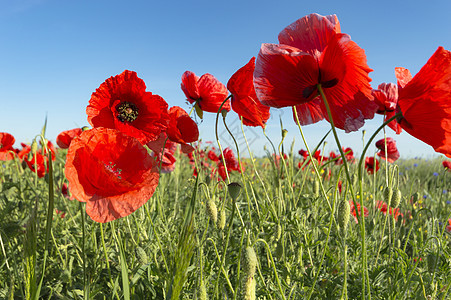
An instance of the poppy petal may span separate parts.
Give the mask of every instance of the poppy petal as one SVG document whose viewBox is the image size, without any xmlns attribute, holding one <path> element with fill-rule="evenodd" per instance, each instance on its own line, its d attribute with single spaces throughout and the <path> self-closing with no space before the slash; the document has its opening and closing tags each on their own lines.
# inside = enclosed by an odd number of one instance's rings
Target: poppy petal
<svg viewBox="0 0 451 300">
<path fill-rule="evenodd" d="M 257 60 L 254 73 L 254 85 L 257 96 L 260 102 L 265 105 L 278 108 L 283 107 L 292 106 L 310 101 L 317 96 L 316 85 L 318 83 L 319 71 L 318 64 L 316 60 L 313 56 L 298 49 L 287 45 L 262 44 Z"/>
<path fill-rule="evenodd" d="M 71 192 L 78 201 L 87 202 L 86 209 L 87 214 L 96 222 L 107 222 L 128 215 L 145 203 L 153 194 L 158 184 L 159 175 L 155 162 L 148 154 L 146 150 L 137 139 L 124 134 L 117 130 L 98 127 L 84 132 L 73 140 L 69 148 L 66 161 L 65 174 L 71 188 Z"/>
<path fill-rule="evenodd" d="M 324 120 L 325 116 L 321 107 L 321 97 L 316 97 L 315 99 L 309 102 L 301 104 L 295 106 L 299 121 L 300 125 L 307 125 L 315 123 Z M 293 108 L 293 118 L 296 124 L 295 110 Z"/>
<path fill-rule="evenodd" d="M 322 16 L 315 13 L 304 17 L 294 22 L 281 31 L 278 37 L 279 43 L 292 46 L 297 48 L 301 51 L 313 54 L 318 51 L 321 52 L 325 49 L 330 38 L 336 33 L 341 33 L 340 24 L 336 15 Z"/>
<path fill-rule="evenodd" d="M 413 136 L 419 139 L 433 147 L 435 151 L 442 153 L 451 158 L 451 56 L 451 52 L 440 46 L 429 60 L 413 78 L 399 92 L 399 97 L 398 104 L 403 114 L 403 118 L 400 123 L 404 130 Z"/>
</svg>

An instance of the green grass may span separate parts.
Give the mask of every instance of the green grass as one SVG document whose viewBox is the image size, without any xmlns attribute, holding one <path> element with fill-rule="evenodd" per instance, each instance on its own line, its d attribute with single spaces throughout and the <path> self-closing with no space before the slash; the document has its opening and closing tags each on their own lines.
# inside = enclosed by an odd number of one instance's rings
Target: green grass
<svg viewBox="0 0 451 300">
<path fill-rule="evenodd" d="M 254 249 L 257 260 L 254 278 L 256 299 L 317 299 L 363 298 L 392 299 L 448 299 L 451 281 L 450 234 L 444 229 L 451 213 L 451 172 L 444 171 L 440 160 L 401 160 L 397 162 L 399 178 L 390 176 L 390 180 L 403 193 L 400 208 L 403 218 L 396 221 L 376 210 L 376 200 L 384 200 L 383 191 L 386 185 L 385 161 L 376 175 L 363 174 L 363 195 L 359 195 L 358 181 L 353 183 L 359 203 L 362 199 L 370 214 L 365 219 L 365 241 L 368 274 L 365 295 L 362 295 L 362 244 L 360 228 L 352 216 L 345 232 L 338 227 L 337 213 L 339 201 L 350 200 L 349 186 L 340 165 L 326 164 L 320 170 L 327 199 L 317 191 L 318 181 L 309 164 L 303 171 L 296 168 L 299 160 L 292 154 L 277 166 L 269 156 L 255 161 L 261 181 L 255 172 L 249 159 L 243 159 L 246 169 L 243 175 L 232 171 L 230 180 L 242 184 L 241 195 L 234 201 L 227 192 L 227 185 L 213 180 L 206 180 L 211 171 L 201 170 L 197 182 L 186 157 L 179 155 L 175 171 L 161 176 L 157 191 L 145 205 L 129 216 L 106 224 L 92 222 L 78 201 L 66 199 L 61 193 L 61 185 L 65 183 L 64 172 L 65 151 L 59 151 L 53 166 L 54 208 L 66 213 L 64 218 L 54 212 L 48 239 L 48 253 L 43 274 L 49 199 L 49 177 L 38 178 L 18 161 L 0 161 L 0 299 L 31 299 L 42 277 L 42 287 L 37 297 L 43 299 L 168 299 L 171 294 L 173 299 L 244 299 L 249 282 L 249 268 L 245 253 L 250 246 Z M 217 220 L 210 219 L 212 200 L 217 210 Z M 350 164 L 350 174 L 357 174 L 357 164 Z M 337 180 L 343 181 L 342 193 L 337 191 Z M 390 165 L 390 175 L 398 171 Z M 220 223 L 225 211 L 226 222 Z"/>
</svg>

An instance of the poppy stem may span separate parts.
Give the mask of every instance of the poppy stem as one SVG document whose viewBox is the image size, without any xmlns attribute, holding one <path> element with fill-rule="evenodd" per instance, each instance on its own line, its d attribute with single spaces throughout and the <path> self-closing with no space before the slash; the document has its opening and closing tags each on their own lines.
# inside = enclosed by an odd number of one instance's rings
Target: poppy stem
<svg viewBox="0 0 451 300">
<path fill-rule="evenodd" d="M 222 147 L 219 140 L 218 129 L 218 125 L 219 115 L 221 112 L 222 108 L 225 103 L 232 95 L 229 95 L 221 104 L 218 110 L 216 117 L 215 130 L 216 140 L 221 154 L 222 160 L 227 178 L 228 183 L 230 183 L 230 179 L 227 168 L 223 151 Z"/>
<path fill-rule="evenodd" d="M 365 241 L 365 229 L 364 214 L 363 189 L 362 185 L 361 180 L 359 180 L 360 190 L 360 213 L 358 213 L 357 208 L 358 208 L 355 193 L 352 186 L 352 182 L 349 170 L 349 167 L 336 131 L 330 107 L 321 85 L 322 84 L 317 84 L 317 88 L 320 94 L 327 111 L 328 116 L 336 143 L 340 152 L 345 169 L 346 176 L 348 181 L 355 208 L 356 208 L 356 216 L 357 216 L 361 231 L 362 245 L 362 268 L 363 274 L 362 279 L 362 299 L 365 299 L 365 285 L 368 280 L 368 296 L 371 300 L 371 291 L 369 285 L 369 278 L 367 266 L 367 257 Z"/>
</svg>

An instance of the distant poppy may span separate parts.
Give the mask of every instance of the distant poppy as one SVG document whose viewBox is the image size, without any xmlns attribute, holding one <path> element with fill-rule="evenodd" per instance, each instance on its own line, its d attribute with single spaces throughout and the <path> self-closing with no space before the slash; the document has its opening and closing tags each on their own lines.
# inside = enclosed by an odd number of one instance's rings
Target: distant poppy
<svg viewBox="0 0 451 300">
<path fill-rule="evenodd" d="M 451 161 L 443 161 L 442 163 L 443 167 L 449 171 L 451 171 Z"/>
<path fill-rule="evenodd" d="M 391 163 L 395 162 L 400 156 L 398 149 L 397 149 L 395 140 L 392 138 L 388 137 L 386 139 L 387 154 L 385 151 L 385 140 L 383 139 L 380 140 L 375 143 L 376 147 L 380 150 L 378 153 L 379 156 L 384 159 Z"/>
<path fill-rule="evenodd" d="M 199 133 L 197 124 L 191 118 L 185 110 L 178 106 L 170 107 L 169 114 L 169 122 L 167 132 L 169 139 L 184 146 L 182 149 L 183 152 L 187 153 L 187 149 L 190 152 L 194 151 L 194 148 L 187 144 L 197 141 L 199 137 Z"/>
<path fill-rule="evenodd" d="M 181 87 L 187 99 L 190 103 L 194 103 L 199 106 L 199 108 L 206 112 L 217 113 L 222 103 L 227 97 L 227 88 L 212 75 L 207 73 L 201 76 L 200 78 L 190 71 L 186 71 L 182 76 L 182 80 Z M 230 102 L 228 99 L 221 108 L 227 111 L 230 111 Z"/>
<path fill-rule="evenodd" d="M 298 151 L 299 155 L 305 159 L 308 157 L 308 151 L 307 151 L 303 149 L 302 149 Z"/>
<path fill-rule="evenodd" d="M 374 98 L 374 102 L 377 103 L 379 107 L 377 111 L 378 114 L 385 114 L 384 122 L 385 121 L 393 117 L 399 110 L 397 106 L 398 98 L 398 86 L 392 83 L 383 83 L 379 85 L 377 90 L 373 90 L 372 94 Z M 391 128 L 398 134 L 401 134 L 402 129 L 398 123 L 394 120 L 387 125 Z"/>
<path fill-rule="evenodd" d="M 150 92 L 146 92 L 146 86 L 143 80 L 138 77 L 136 72 L 125 70 L 124 72 L 106 80 L 92 95 L 86 110 L 89 123 L 94 127 L 102 127 L 116 129 L 128 135 L 136 138 L 143 144 L 156 139 L 162 131 L 166 130 L 168 119 L 168 105 L 163 98 Z"/>
<path fill-rule="evenodd" d="M 349 35 L 341 33 L 339 21 L 335 15 L 323 17 L 317 14 L 311 14 L 296 21 L 285 28 L 279 35 L 279 44 L 263 44 L 259 53 L 254 73 L 254 84 L 257 96 L 262 104 L 274 107 L 296 106 L 300 121 L 303 125 L 314 123 L 324 118 L 328 119 L 326 108 L 318 93 L 317 85 L 321 84 L 331 109 L 333 120 L 337 128 L 343 129 L 347 132 L 358 130 L 364 123 L 364 119 L 372 119 L 378 106 L 372 101 L 370 80 L 368 73 L 372 71 L 367 65 L 365 53 L 355 42 L 351 41 Z"/>
<path fill-rule="evenodd" d="M 227 89 L 232 93 L 231 102 L 232 108 L 242 119 L 245 126 L 260 126 L 264 128 L 266 122 L 270 116 L 270 107 L 265 105 L 261 104 L 257 97 L 254 87 L 253 80 L 253 74 L 255 67 L 255 57 L 253 57 L 245 66 L 241 68 L 232 75 L 227 84 Z"/>
<path fill-rule="evenodd" d="M 445 154 L 447 157 L 451 157 L 451 56 L 451 52 L 440 46 L 428 61 L 412 79 L 409 70 L 402 68 L 396 68 L 395 71 L 398 82 L 398 104 L 403 116 L 397 121 L 405 131 L 433 147 L 435 151 Z"/>
<path fill-rule="evenodd" d="M 158 185 L 159 175 L 155 160 L 147 152 L 138 140 L 117 130 L 99 127 L 85 131 L 79 136 L 72 140 L 67 155 L 65 169 L 65 175 L 69 182 L 72 195 L 80 202 L 86 202 L 86 212 L 96 222 L 108 222 L 129 215 L 149 200 Z"/>
<path fill-rule="evenodd" d="M 44 155 L 39 150 L 35 153 L 31 155 L 31 150 L 28 154 L 28 155 L 24 156 L 24 160 L 29 168 L 33 173 L 36 173 L 39 178 L 40 178 L 44 177 L 47 172 L 48 174 L 49 166 L 48 161 L 48 157 Z"/>
<path fill-rule="evenodd" d="M 373 174 L 373 173 L 378 171 L 379 169 L 379 161 L 373 157 L 366 157 L 365 160 L 365 168 L 369 174 Z"/>
<path fill-rule="evenodd" d="M 13 148 L 14 142 L 15 144 L 15 139 L 11 134 L 4 132 L 0 132 L 0 160 L 10 160 L 14 158 L 15 157 L 15 153 Z"/>
<path fill-rule="evenodd" d="M 387 203 L 386 203 L 382 201 L 376 201 L 376 205 L 379 210 L 385 215 L 386 215 L 387 211 Z M 399 208 L 392 209 L 394 208 L 390 207 L 389 212 L 390 215 L 394 215 L 395 220 L 399 220 L 398 219 L 399 216 L 403 217 L 404 215 L 401 213 Z"/>
<path fill-rule="evenodd" d="M 72 139 L 81 134 L 82 130 L 81 128 L 75 128 L 73 129 L 64 131 L 60 133 L 57 137 L 56 142 L 59 147 L 63 149 L 68 149 L 72 140 Z"/>
<path fill-rule="evenodd" d="M 349 200 L 350 208 L 350 212 L 353 216 L 356 223 L 358 223 L 358 219 L 357 215 L 359 215 L 360 217 L 361 211 L 361 204 L 359 203 L 357 203 L 357 209 L 356 209 L 353 201 L 351 200 Z M 368 209 L 365 206 L 364 208 L 364 217 L 368 217 L 369 213 Z"/>
<path fill-rule="evenodd" d="M 235 157 L 235 156 L 231 148 L 227 147 L 228 148 L 225 148 L 223 152 L 224 158 L 228 171 L 234 170 L 235 171 L 240 171 L 238 161 Z M 222 161 L 222 156 L 220 156 L 220 160 Z"/>
<path fill-rule="evenodd" d="M 167 140 L 165 144 L 164 150 L 159 152 L 154 152 L 153 157 L 156 158 L 157 165 L 160 167 L 161 165 L 161 172 L 164 173 L 168 173 L 172 172 L 175 168 L 176 159 L 174 155 L 177 148 L 176 143 L 170 140 Z"/>
<path fill-rule="evenodd" d="M 209 159 L 216 162 L 219 161 L 219 157 L 213 150 L 209 150 L 208 154 L 207 155 Z"/>
</svg>

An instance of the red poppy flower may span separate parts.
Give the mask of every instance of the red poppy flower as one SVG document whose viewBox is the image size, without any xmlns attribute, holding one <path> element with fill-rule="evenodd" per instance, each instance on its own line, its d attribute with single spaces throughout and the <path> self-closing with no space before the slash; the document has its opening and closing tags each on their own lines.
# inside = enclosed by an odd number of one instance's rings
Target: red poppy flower
<svg viewBox="0 0 451 300">
<path fill-rule="evenodd" d="M 446 226 L 446 230 L 449 232 L 451 232 L 451 219 L 448 219 L 448 225 Z"/>
<path fill-rule="evenodd" d="M 382 201 L 376 201 L 377 208 L 385 215 L 386 215 L 387 211 L 387 203 L 386 203 Z M 399 208 L 392 209 L 394 208 L 390 207 L 389 212 L 390 215 L 394 215 L 394 218 L 397 220 L 399 216 L 403 217 L 403 214 L 401 213 Z"/>
<path fill-rule="evenodd" d="M 190 152 L 194 151 L 194 148 L 187 144 L 197 141 L 199 137 L 199 133 L 197 124 L 193 121 L 185 110 L 178 106 L 170 107 L 169 114 L 169 123 L 168 127 L 167 132 L 169 139 L 184 146 L 184 148 L 189 148 Z M 182 150 L 183 152 L 188 153 Z"/>
<path fill-rule="evenodd" d="M 164 150 L 158 152 L 154 152 L 152 156 L 155 158 L 158 166 L 161 166 L 161 172 L 164 173 L 168 173 L 172 172 L 175 168 L 175 164 L 176 160 L 174 154 L 177 148 L 176 143 L 169 140 L 167 140 L 165 144 Z"/>
<path fill-rule="evenodd" d="M 0 132 L 0 160 L 9 160 L 13 159 L 15 155 L 14 152 L 13 146 L 15 142 L 15 138 L 10 134 L 5 132 Z"/>
<path fill-rule="evenodd" d="M 365 160 L 365 167 L 367 171 L 369 174 L 373 174 L 373 173 L 378 171 L 379 169 L 379 161 L 377 160 L 373 157 L 366 157 Z"/>
<path fill-rule="evenodd" d="M 146 86 L 143 80 L 139 78 L 135 72 L 126 70 L 122 73 L 106 80 L 92 95 L 86 110 L 89 123 L 94 127 L 101 127 L 117 129 L 128 135 L 136 138 L 143 144 L 156 139 L 162 131 L 166 130 L 168 121 L 167 104 L 163 98 L 150 92 L 146 92 Z"/>
<path fill-rule="evenodd" d="M 223 153 L 225 161 L 227 168 L 228 171 L 240 171 L 238 161 L 235 157 L 235 156 L 231 148 L 228 147 L 224 149 Z M 222 164 L 222 155 L 220 158 L 221 162 L 219 163 Z"/>
<path fill-rule="evenodd" d="M 298 151 L 299 155 L 301 155 L 305 160 L 308 156 L 308 151 L 307 151 L 303 149 L 302 149 Z"/>
<path fill-rule="evenodd" d="M 60 148 L 65 149 L 69 148 L 71 141 L 77 136 L 81 134 L 82 130 L 81 128 L 75 128 L 73 129 L 64 131 L 60 133 L 57 137 L 56 142 L 57 144 Z"/>
<path fill-rule="evenodd" d="M 443 161 L 442 163 L 443 167 L 449 171 L 451 171 L 451 161 Z"/>
<path fill-rule="evenodd" d="M 379 107 L 377 111 L 378 114 L 385 114 L 384 121 L 385 121 L 393 117 L 398 111 L 397 107 L 398 97 L 398 86 L 392 83 L 383 83 L 379 85 L 377 90 L 373 90 L 372 93 L 375 102 Z M 394 120 L 387 125 L 391 128 L 399 135 L 402 131 L 401 126 Z"/>
<path fill-rule="evenodd" d="M 232 94 L 231 101 L 232 109 L 242 118 L 244 126 L 260 126 L 264 128 L 266 122 L 270 116 L 270 107 L 261 104 L 258 99 L 254 88 L 253 79 L 253 74 L 255 67 L 255 57 L 253 57 L 245 66 L 241 68 L 232 75 L 227 84 L 227 88 Z"/>
<path fill-rule="evenodd" d="M 227 97 L 227 88 L 212 75 L 207 73 L 198 78 L 193 72 L 187 71 L 182 75 L 182 80 L 181 87 L 187 98 L 190 103 L 195 103 L 204 111 L 215 113 L 217 113 L 222 103 Z M 230 111 L 230 101 L 226 101 L 222 107 L 225 111 Z"/>
<path fill-rule="evenodd" d="M 451 158 L 451 56 L 451 52 L 440 46 L 428 61 L 412 79 L 409 70 L 402 68 L 396 68 L 396 76 L 398 80 L 398 104 L 403 116 L 398 122 L 405 131 L 433 147 L 436 152 L 442 153 Z"/>
<path fill-rule="evenodd" d="M 317 84 L 321 84 L 330 106 L 335 126 L 348 132 L 357 130 L 364 125 L 364 119 L 373 118 L 378 106 L 372 101 L 370 80 L 367 74 L 373 70 L 367 66 L 365 52 L 345 34 L 340 33 L 340 25 L 335 15 L 323 17 L 317 14 L 312 14 L 298 20 L 284 29 L 279 35 L 279 44 L 263 44 L 259 53 L 254 73 L 254 84 L 257 95 L 262 104 L 274 107 L 296 106 L 301 124 L 308 124 L 316 122 L 324 118 L 328 119 L 325 106 L 318 94 Z"/>
<path fill-rule="evenodd" d="M 395 140 L 392 138 L 386 138 L 386 143 L 384 139 L 382 139 L 376 142 L 376 147 L 380 150 L 378 153 L 379 156 L 384 159 L 387 159 L 388 162 L 392 163 L 396 161 L 400 156 L 398 149 L 397 149 Z M 385 142 L 387 146 L 387 153 L 385 153 Z"/>
<path fill-rule="evenodd" d="M 105 128 L 96 128 L 85 131 L 72 141 L 67 154 L 65 169 L 65 175 L 69 182 L 72 195 L 80 202 L 86 202 L 86 212 L 96 222 L 108 222 L 129 215 L 145 203 L 153 194 L 158 184 L 159 176 L 157 166 L 154 159 L 148 155 L 147 151 L 138 140 L 117 130 Z"/>
<path fill-rule="evenodd" d="M 208 154 L 207 155 L 209 159 L 216 162 L 220 160 L 218 156 L 213 150 L 209 150 Z"/>
<path fill-rule="evenodd" d="M 357 203 L 357 209 L 355 209 L 354 202 L 351 200 L 349 200 L 350 208 L 350 212 L 353 216 L 356 223 L 358 223 L 358 220 L 357 213 L 360 217 L 361 212 L 361 208 L 360 203 Z M 364 208 L 364 217 L 368 217 L 369 213 L 368 209 L 365 206 Z"/>
<path fill-rule="evenodd" d="M 32 155 L 30 154 L 31 150 L 30 150 L 29 154 L 24 156 L 24 160 L 31 171 L 37 174 L 38 177 L 40 178 L 44 177 L 47 172 L 48 174 L 49 166 L 48 161 L 48 157 L 44 155 L 42 155 L 40 150 L 38 148 L 38 151 Z"/>
</svg>

